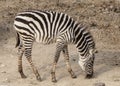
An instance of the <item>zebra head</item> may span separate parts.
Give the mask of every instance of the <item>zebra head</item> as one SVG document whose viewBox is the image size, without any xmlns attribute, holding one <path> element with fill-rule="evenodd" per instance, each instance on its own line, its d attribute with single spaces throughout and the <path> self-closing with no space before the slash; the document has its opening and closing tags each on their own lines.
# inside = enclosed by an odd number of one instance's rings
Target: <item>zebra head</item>
<svg viewBox="0 0 120 86">
<path fill-rule="evenodd" d="M 94 58 L 95 58 L 94 53 L 96 52 L 95 47 L 95 43 L 91 34 L 87 28 L 87 27 L 81 24 L 77 23 L 75 23 L 73 27 L 74 29 L 74 36 L 75 40 L 74 38 L 75 41 L 74 42 L 78 51 L 79 55 L 79 61 L 78 62 L 83 71 L 85 71 L 86 75 L 86 78 L 91 78 L 93 74 L 93 70 Z"/>
<path fill-rule="evenodd" d="M 83 56 L 79 55 L 79 61 L 78 62 L 83 71 L 86 73 L 86 78 L 91 78 L 93 75 L 93 68 L 95 56 L 94 53 L 98 52 L 94 49 L 90 49 L 89 52 L 89 54 L 85 56 Z"/>
</svg>

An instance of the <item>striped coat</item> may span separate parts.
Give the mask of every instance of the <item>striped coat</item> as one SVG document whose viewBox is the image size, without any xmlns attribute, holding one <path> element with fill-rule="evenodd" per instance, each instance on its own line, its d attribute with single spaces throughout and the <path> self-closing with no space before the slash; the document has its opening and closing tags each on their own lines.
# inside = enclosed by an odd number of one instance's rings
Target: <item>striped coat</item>
<svg viewBox="0 0 120 86">
<path fill-rule="evenodd" d="M 80 56 L 79 64 L 86 73 L 87 75 L 85 76 L 90 77 L 93 75 L 93 68 L 94 56 L 95 44 L 92 35 L 86 29 L 86 27 L 80 24 L 73 20 L 73 18 L 72 18 L 66 14 L 57 12 L 49 11 L 28 11 L 20 13 L 15 17 L 14 25 L 17 35 L 17 42 L 16 47 L 18 47 L 18 50 L 22 52 L 19 57 L 19 66 L 18 68 L 21 75 L 21 77 L 25 77 L 25 76 L 22 70 L 22 64 L 21 59 L 24 51 L 26 57 L 30 63 L 37 78 L 37 79 L 41 79 L 37 70 L 33 65 L 31 57 L 32 45 L 34 41 L 39 42 L 45 44 L 56 43 L 56 49 L 53 66 L 51 73 L 52 75 L 52 81 L 54 82 L 56 81 L 55 74 L 56 65 L 60 55 L 61 50 L 62 51 L 66 59 L 68 70 L 73 78 L 75 78 L 76 77 L 70 66 L 69 62 L 69 58 L 67 45 L 70 43 L 75 44 Z M 21 72 L 22 71 L 22 74 Z"/>
</svg>

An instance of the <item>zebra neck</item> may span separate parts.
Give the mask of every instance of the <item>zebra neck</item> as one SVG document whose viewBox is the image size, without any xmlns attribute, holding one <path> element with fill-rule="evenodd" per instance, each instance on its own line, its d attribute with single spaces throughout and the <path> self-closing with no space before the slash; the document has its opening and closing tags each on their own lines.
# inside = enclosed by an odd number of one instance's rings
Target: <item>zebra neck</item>
<svg viewBox="0 0 120 86">
<path fill-rule="evenodd" d="M 87 33 L 86 28 L 86 27 L 81 24 L 79 24 L 75 22 L 73 29 L 74 29 L 74 42 L 73 43 L 75 44 L 78 51 L 81 56 L 87 56 L 89 53 L 89 45 L 86 38 L 87 35 L 84 34 Z"/>
</svg>

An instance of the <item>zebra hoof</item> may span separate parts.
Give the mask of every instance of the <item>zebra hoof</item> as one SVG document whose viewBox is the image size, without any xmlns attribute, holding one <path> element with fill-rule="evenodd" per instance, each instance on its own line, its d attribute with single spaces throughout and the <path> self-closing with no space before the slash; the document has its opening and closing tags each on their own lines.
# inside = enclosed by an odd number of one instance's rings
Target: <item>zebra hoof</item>
<svg viewBox="0 0 120 86">
<path fill-rule="evenodd" d="M 38 77 L 36 79 L 41 82 L 42 81 L 40 76 L 36 76 Z"/>
<path fill-rule="evenodd" d="M 75 75 L 70 76 L 74 79 L 78 77 Z"/>
<path fill-rule="evenodd" d="M 21 75 L 21 78 L 26 79 L 24 78 L 28 78 L 24 75 Z"/>
<path fill-rule="evenodd" d="M 91 79 L 93 76 L 93 74 L 87 74 L 85 78 L 87 79 Z"/>
<path fill-rule="evenodd" d="M 55 79 L 56 78 L 52 79 L 52 82 L 56 83 L 58 81 Z"/>
</svg>

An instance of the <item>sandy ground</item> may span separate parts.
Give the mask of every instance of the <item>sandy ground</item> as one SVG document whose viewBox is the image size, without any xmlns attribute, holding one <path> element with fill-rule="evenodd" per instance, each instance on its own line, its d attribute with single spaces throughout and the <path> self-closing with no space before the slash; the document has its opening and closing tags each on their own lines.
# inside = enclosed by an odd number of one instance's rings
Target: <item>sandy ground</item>
<svg viewBox="0 0 120 86">
<path fill-rule="evenodd" d="M 0 86 L 94 86 L 94 83 L 102 82 L 106 84 L 106 86 L 120 86 L 120 0 L 0 0 Z M 41 10 L 42 9 L 49 10 L 58 11 L 66 13 L 70 15 L 76 20 L 81 22 L 87 25 L 92 33 L 93 36 L 95 40 L 97 49 L 98 49 L 99 53 L 96 54 L 96 56 L 94 68 L 95 71 L 94 76 L 92 79 L 84 79 L 85 75 L 84 73 L 79 66 L 77 60 L 78 62 L 78 55 L 77 53 L 74 45 L 69 45 L 70 60 L 72 67 L 73 70 L 77 76 L 77 78 L 76 79 L 72 79 L 67 71 L 63 56 L 61 55 L 60 59 L 57 66 L 56 75 L 58 82 L 56 83 L 52 83 L 51 80 L 50 69 L 51 71 L 51 63 L 52 65 L 55 49 L 55 44 L 47 45 L 44 46 L 39 44 L 35 43 L 33 47 L 33 60 L 38 69 L 38 70 L 41 75 L 43 81 L 42 82 L 38 82 L 35 77 L 32 71 L 30 66 L 27 61 L 23 56 L 23 61 L 24 71 L 27 77 L 26 79 L 21 79 L 19 74 L 17 70 L 17 50 L 15 47 L 15 42 L 16 44 L 14 32 L 13 26 L 12 28 L 14 18 L 16 14 L 17 13 L 25 10 L 29 10 L 33 9 L 37 9 Z M 59 1 L 59 3 L 56 2 Z"/>
<path fill-rule="evenodd" d="M 110 50 L 108 49 L 104 50 L 100 50 L 98 54 L 96 54 L 95 65 L 95 69 L 94 67 L 95 72 L 94 77 L 91 79 L 84 79 L 85 75 L 84 73 L 79 66 L 77 60 L 78 60 L 78 56 L 74 45 L 70 45 L 69 47 L 70 57 L 71 64 L 74 71 L 77 76 L 77 78 L 76 79 L 72 79 L 67 71 L 64 60 L 63 56 L 61 54 L 60 60 L 59 60 L 56 72 L 56 76 L 58 81 L 57 83 L 52 83 L 51 80 L 50 72 L 51 68 L 51 65 L 53 61 L 53 59 L 55 48 L 55 44 L 42 46 L 42 45 L 35 43 L 35 45 L 33 49 L 33 60 L 37 67 L 41 76 L 43 81 L 42 82 L 38 82 L 35 77 L 26 59 L 27 58 L 23 58 L 24 71 L 27 76 L 27 78 L 25 79 L 21 79 L 19 74 L 17 70 L 17 54 L 15 47 L 14 49 L 15 40 L 16 39 L 12 38 L 10 40 L 3 42 L 0 44 L 5 43 L 2 45 L 0 45 L 0 86 L 92 86 L 95 84 L 93 83 L 102 82 L 106 84 L 106 86 L 120 86 L 120 50 L 116 50 L 112 49 Z"/>
</svg>

